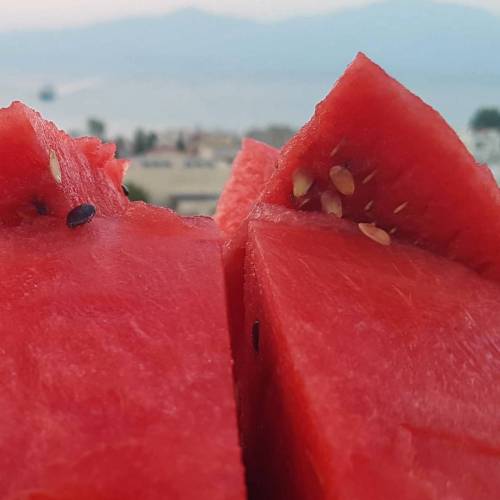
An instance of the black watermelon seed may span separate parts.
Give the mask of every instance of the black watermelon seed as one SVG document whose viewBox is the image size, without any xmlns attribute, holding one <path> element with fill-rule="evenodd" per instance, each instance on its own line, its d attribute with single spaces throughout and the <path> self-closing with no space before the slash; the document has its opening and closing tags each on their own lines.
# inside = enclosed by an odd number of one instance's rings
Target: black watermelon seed
<svg viewBox="0 0 500 500">
<path fill-rule="evenodd" d="M 257 321 L 255 321 L 252 327 L 252 344 L 255 352 L 258 353 L 259 351 L 260 331 L 260 323 L 257 319 Z"/>
<path fill-rule="evenodd" d="M 122 188 L 124 195 L 128 197 L 129 195 L 129 191 L 128 187 L 124 184 L 123 183 Z"/>
<path fill-rule="evenodd" d="M 83 204 L 74 208 L 68 213 L 66 221 L 69 228 L 74 228 L 80 225 L 90 222 L 93 218 L 96 212 L 95 206 L 91 204 Z"/>
<path fill-rule="evenodd" d="M 39 215 L 47 215 L 48 213 L 48 207 L 43 202 L 36 200 L 33 203 L 34 206 L 36 210 Z"/>
</svg>

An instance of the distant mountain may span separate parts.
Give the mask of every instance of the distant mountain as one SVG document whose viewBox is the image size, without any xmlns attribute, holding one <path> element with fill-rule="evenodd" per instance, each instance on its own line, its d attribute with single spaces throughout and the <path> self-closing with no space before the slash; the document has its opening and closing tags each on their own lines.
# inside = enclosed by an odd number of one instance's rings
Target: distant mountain
<svg viewBox="0 0 500 500">
<path fill-rule="evenodd" d="M 0 67 L 4 75 L 6 71 L 73 75 L 106 74 L 132 76 L 214 79 L 232 76 L 255 78 L 315 79 L 338 74 L 360 49 L 398 76 L 447 79 L 454 78 L 500 82 L 500 18 L 482 9 L 420 0 L 391 1 L 325 15 L 301 17 L 279 22 L 263 23 L 215 15 L 193 9 L 181 10 L 169 15 L 152 18 L 138 18 L 100 24 L 82 28 L 53 31 L 0 33 Z"/>
</svg>

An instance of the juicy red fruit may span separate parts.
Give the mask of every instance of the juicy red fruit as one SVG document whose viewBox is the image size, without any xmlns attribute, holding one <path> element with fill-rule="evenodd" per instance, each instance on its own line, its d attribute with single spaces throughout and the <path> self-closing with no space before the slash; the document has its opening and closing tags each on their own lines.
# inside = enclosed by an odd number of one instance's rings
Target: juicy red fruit
<svg viewBox="0 0 500 500">
<path fill-rule="evenodd" d="M 234 341 L 240 397 L 240 416 L 252 498 L 295 499 L 383 499 L 496 498 L 500 483 L 500 445 L 497 413 L 500 403 L 498 350 L 500 345 L 498 304 L 500 288 L 460 265 L 407 245 L 381 246 L 361 235 L 353 224 L 314 214 L 301 214 L 268 209 L 250 223 L 246 263 L 245 306 L 245 329 Z M 260 322 L 259 353 L 255 354 L 251 334 L 256 319 Z"/>
<path fill-rule="evenodd" d="M 121 189 L 121 181 L 127 166 L 127 161 L 114 159 L 115 146 L 108 144 L 103 144 L 97 139 L 92 138 L 74 139 L 58 129 L 53 123 L 45 121 L 39 114 L 21 103 L 17 102 L 0 111 L 0 221 L 14 225 L 31 218 L 36 212 L 36 204 L 43 204 L 51 215 L 64 216 L 74 207 L 83 203 L 92 203 L 97 206 L 99 213 L 106 215 L 122 212 L 127 208 L 128 202 Z M 60 173 L 60 179 L 55 177 L 50 161 L 58 163 L 56 168 Z"/>
<path fill-rule="evenodd" d="M 245 139 L 242 144 L 242 148 L 233 162 L 231 175 L 218 201 L 215 219 L 224 234 L 227 238 L 235 236 L 239 227 L 248 215 L 259 196 L 263 185 L 268 180 L 275 168 L 279 153 L 277 149 L 253 139 Z"/>
<path fill-rule="evenodd" d="M 114 148 L 94 139 L 72 139 L 33 111 L 18 103 L 0 112 L 0 187 L 7 196 L 0 205 L 0 231 L 0 379 L 0 497 L 61 500 L 192 499 L 206 498 L 223 499 L 245 498 L 233 395 L 225 294 L 219 235 L 212 221 L 205 218 L 182 219 L 170 211 L 128 201 L 121 188 L 126 163 L 113 158 Z"/>
<path fill-rule="evenodd" d="M 264 192 L 261 199 L 269 203 L 308 210 L 321 210 L 320 195 L 326 191 L 338 194 L 341 198 L 343 216 L 356 222 L 372 223 L 404 240 L 463 263 L 492 279 L 500 279 L 500 194 L 492 175 L 487 166 L 479 166 L 454 132 L 437 112 L 406 89 L 365 56 L 360 53 L 325 99 L 317 106 L 314 116 L 283 149 L 274 174 L 269 182 L 261 187 Z M 354 179 L 355 191 L 345 196 L 332 182 L 331 168 L 344 167 Z M 294 175 L 299 170 L 307 173 L 313 181 L 309 195 L 298 198 L 292 196 Z"/>
</svg>

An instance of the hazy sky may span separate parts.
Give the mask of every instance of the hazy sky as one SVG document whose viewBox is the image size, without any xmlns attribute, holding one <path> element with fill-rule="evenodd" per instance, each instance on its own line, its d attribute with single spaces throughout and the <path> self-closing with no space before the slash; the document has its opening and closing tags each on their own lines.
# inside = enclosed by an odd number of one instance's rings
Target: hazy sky
<svg viewBox="0 0 500 500">
<path fill-rule="evenodd" d="M 281 18 L 299 14 L 317 13 L 342 8 L 372 3 L 378 0 L 0 0 L 0 31 L 39 27 L 56 27 L 90 23 L 96 21 L 136 15 L 163 13 L 182 7 L 194 6 L 211 11 L 261 19 Z M 500 13 L 500 0 L 440 0 L 445 1 L 486 7 Z"/>
</svg>

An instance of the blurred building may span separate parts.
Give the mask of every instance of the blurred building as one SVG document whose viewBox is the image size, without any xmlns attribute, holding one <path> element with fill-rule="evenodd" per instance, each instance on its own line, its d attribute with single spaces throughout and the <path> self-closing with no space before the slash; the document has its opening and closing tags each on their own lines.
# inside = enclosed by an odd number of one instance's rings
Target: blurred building
<svg viewBox="0 0 500 500">
<path fill-rule="evenodd" d="M 214 213 L 217 200 L 230 174 L 232 162 L 240 147 L 240 138 L 234 135 L 221 133 L 191 133 L 185 131 L 174 133 L 170 132 L 161 136 L 157 147 L 145 154 L 133 157 L 125 182 L 130 182 L 146 191 L 152 203 L 163 206 L 167 206 L 184 215 L 210 215 Z"/>
<path fill-rule="evenodd" d="M 500 183 L 500 131 L 493 128 L 486 128 L 470 132 L 462 138 L 479 163 L 486 164 L 491 168 L 498 182 Z"/>
<path fill-rule="evenodd" d="M 287 125 L 270 125 L 269 127 L 263 128 L 255 128 L 248 130 L 245 135 L 280 149 L 295 133 L 297 131 Z"/>
</svg>

